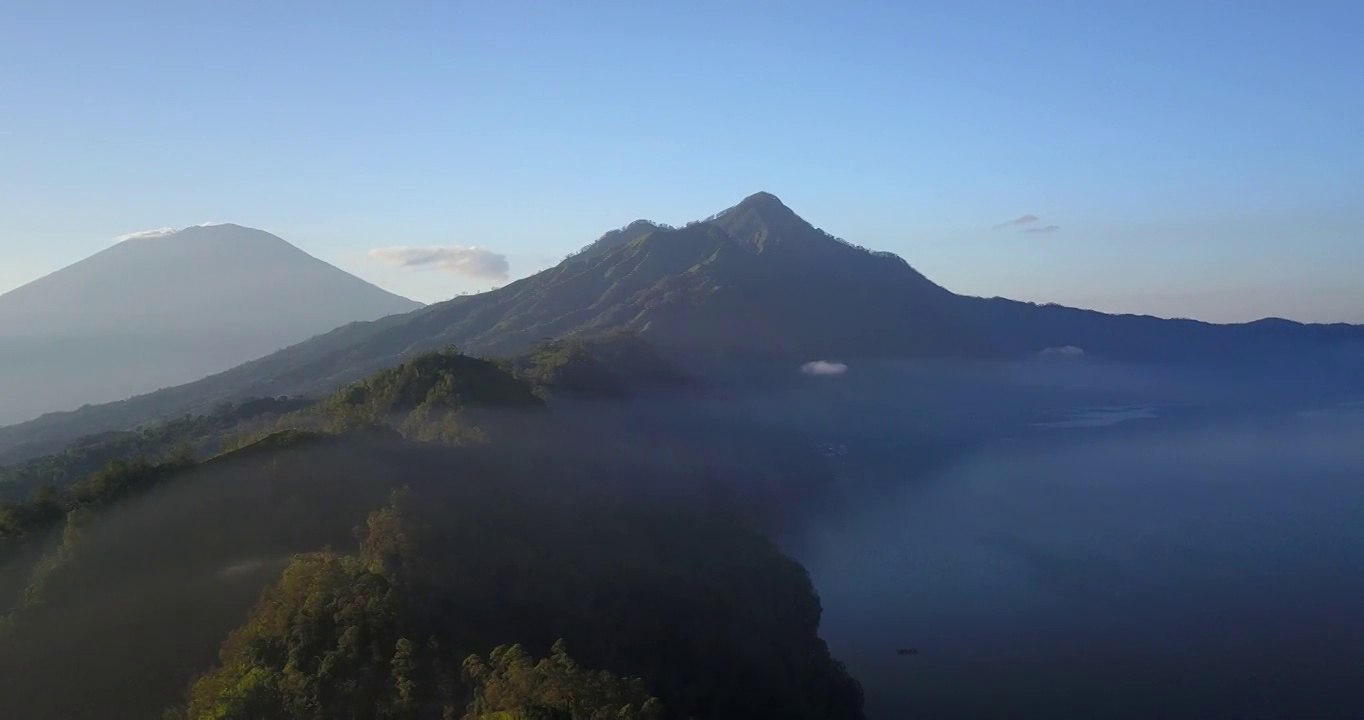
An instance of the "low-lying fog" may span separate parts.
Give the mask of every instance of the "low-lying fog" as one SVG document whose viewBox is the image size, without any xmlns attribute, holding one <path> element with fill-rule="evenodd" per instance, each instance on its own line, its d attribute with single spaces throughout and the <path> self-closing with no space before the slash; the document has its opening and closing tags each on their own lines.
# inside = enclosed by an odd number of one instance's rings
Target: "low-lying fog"
<svg viewBox="0 0 1364 720">
<path fill-rule="evenodd" d="M 1108 717 L 1160 718 L 1354 717 L 1364 701 L 1364 407 L 1358 403 L 1359 374 L 1348 366 L 1221 373 L 1104 366 L 1063 361 L 966 369 L 849 362 L 847 372 L 804 377 L 724 400 L 723 408 L 814 432 L 842 475 L 835 501 L 807 516 L 782 542 L 809 568 L 824 602 L 823 635 L 865 688 L 871 720 L 911 717 Z"/>
</svg>

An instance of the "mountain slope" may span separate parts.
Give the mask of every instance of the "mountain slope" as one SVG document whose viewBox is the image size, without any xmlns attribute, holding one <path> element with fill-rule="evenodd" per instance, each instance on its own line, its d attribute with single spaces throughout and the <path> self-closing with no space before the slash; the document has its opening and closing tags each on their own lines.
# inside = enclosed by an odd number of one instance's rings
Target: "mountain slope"
<svg viewBox="0 0 1364 720">
<path fill-rule="evenodd" d="M 421 305 L 382 290 L 310 256 L 275 235 L 227 223 L 131 238 L 66 268 L 0 296 L 0 422 L 12 422 L 55 410 L 68 410 L 87 403 L 105 402 L 201 378 L 348 323 L 411 311 Z"/>
<path fill-rule="evenodd" d="M 0 429 L 0 465 L 55 450 L 74 438 L 249 397 L 323 393 L 413 355 L 454 345 L 469 353 L 514 354 L 544 340 L 630 330 L 668 353 L 767 357 L 787 362 L 826 358 L 889 357 L 1006 359 L 1033 356 L 1051 347 L 1076 346 L 1092 357 L 1128 361 L 1226 363 L 1356 351 L 1364 341 L 1364 328 L 1350 325 L 1318 326 L 1279 321 L 1232 325 L 1106 314 L 1077 309 L 957 295 L 930 281 L 898 256 L 858 248 L 810 225 L 769 193 L 759 193 L 710 218 L 676 229 L 639 220 L 609 234 L 554 267 L 488 293 L 455 299 L 400 316 L 345 327 L 199 382 L 72 414 L 48 416 L 22 426 Z"/>
<path fill-rule="evenodd" d="M 118 462 L 63 491 L 40 493 L 30 503 L 0 504 L 0 717 L 152 717 L 182 701 L 191 681 L 223 717 L 293 717 L 280 703 L 320 688 L 327 709 L 306 699 L 307 717 L 347 717 L 346 709 L 379 707 L 364 691 L 402 667 L 425 699 L 461 705 L 460 659 L 514 641 L 541 652 L 563 637 L 586 664 L 644 679 L 672 717 L 861 718 L 861 691 L 818 636 L 821 609 L 807 573 L 758 532 L 765 508 L 779 508 L 803 489 L 827 488 L 833 476 L 802 438 L 774 446 L 775 433 L 738 424 L 721 433 L 711 421 L 691 431 L 615 405 L 606 418 L 575 404 L 547 410 L 504 365 L 441 352 L 361 380 L 317 405 L 332 418 L 354 412 L 404 425 L 423 408 L 498 409 L 536 421 L 536 430 L 473 443 L 409 442 L 373 425 L 334 433 L 290 429 L 197 464 L 182 457 L 170 463 Z M 358 571 L 357 558 L 369 569 L 338 585 L 307 570 L 330 558 Z M 395 636 L 376 642 L 385 627 L 415 641 L 418 653 L 399 663 Z M 266 697 L 254 694 L 263 676 L 291 678 Z M 383 717 L 441 717 L 440 712 L 392 712 Z M 222 683 L 194 679 L 213 667 Z M 359 554 L 336 557 L 360 537 Z M 770 490 L 773 494 L 750 506 L 745 499 Z"/>
</svg>

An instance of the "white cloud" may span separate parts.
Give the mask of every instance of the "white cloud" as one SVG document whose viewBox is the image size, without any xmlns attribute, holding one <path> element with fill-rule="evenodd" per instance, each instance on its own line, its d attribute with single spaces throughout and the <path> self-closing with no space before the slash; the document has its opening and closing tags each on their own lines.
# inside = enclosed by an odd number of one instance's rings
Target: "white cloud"
<svg viewBox="0 0 1364 720">
<path fill-rule="evenodd" d="M 506 280 L 509 276 L 509 265 L 506 256 L 480 247 L 451 245 L 447 246 L 376 248 L 368 253 L 370 258 L 390 266 L 411 269 L 435 267 L 447 272 L 480 279 Z"/>
<path fill-rule="evenodd" d="M 155 229 L 136 232 L 118 236 L 116 240 L 120 242 L 131 240 L 156 237 L 172 234 L 179 231 L 177 228 L 165 227 L 163 228 Z"/>
<path fill-rule="evenodd" d="M 840 376 L 846 373 L 848 367 L 845 363 L 832 362 L 821 360 L 805 363 L 801 368 L 802 373 L 813 376 Z"/>
</svg>

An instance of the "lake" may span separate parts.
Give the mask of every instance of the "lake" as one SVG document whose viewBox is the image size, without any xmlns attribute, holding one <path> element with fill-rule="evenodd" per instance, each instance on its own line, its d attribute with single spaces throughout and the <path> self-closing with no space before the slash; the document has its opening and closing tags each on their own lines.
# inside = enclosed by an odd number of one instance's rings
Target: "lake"
<svg viewBox="0 0 1364 720">
<path fill-rule="evenodd" d="M 1247 409 L 1243 397 L 1229 390 L 1124 371 L 1122 383 L 1074 383 L 1066 372 L 1038 384 L 992 374 L 994 385 L 955 374 L 957 390 L 885 367 L 854 380 L 855 364 L 847 376 L 817 387 L 799 410 L 827 407 L 822 429 L 844 473 L 837 500 L 782 542 L 810 571 L 825 606 L 822 634 L 865 688 L 869 718 L 1214 718 L 1361 717 L 1364 712 L 1364 406 L 1339 400 Z M 922 437 L 935 431 L 934 412 L 955 428 L 951 450 L 926 458 Z M 1007 383 L 1014 399 L 989 402 L 977 409 Z M 971 387 L 974 405 L 949 400 Z M 1234 411 L 1217 409 L 1216 402 L 1240 397 Z M 765 412 L 788 418 L 798 410 L 788 406 Z"/>
</svg>

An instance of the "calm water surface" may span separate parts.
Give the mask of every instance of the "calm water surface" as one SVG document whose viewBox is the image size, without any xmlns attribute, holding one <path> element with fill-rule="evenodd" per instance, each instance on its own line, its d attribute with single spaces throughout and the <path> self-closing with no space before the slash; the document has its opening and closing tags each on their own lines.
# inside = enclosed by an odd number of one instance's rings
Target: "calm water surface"
<svg viewBox="0 0 1364 720">
<path fill-rule="evenodd" d="M 822 512 L 787 548 L 808 566 L 825 604 L 823 636 L 864 686 L 872 720 L 908 717 L 1052 717 L 1215 718 L 1364 717 L 1364 408 L 1341 403 L 1312 412 L 1283 412 L 1231 419 L 1174 419 L 1168 409 L 1130 405 L 1080 408 L 1020 427 L 925 469 L 912 450 L 877 436 L 874 447 L 848 442 L 848 456 L 874 449 L 878 460 L 851 470 L 839 503 Z M 899 647 L 918 648 L 915 657 L 897 656 Z"/>
</svg>

